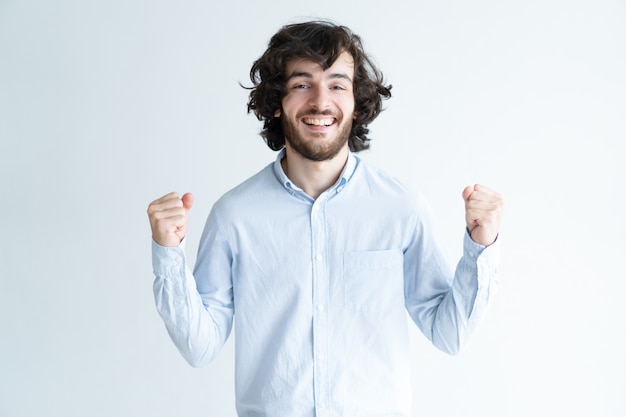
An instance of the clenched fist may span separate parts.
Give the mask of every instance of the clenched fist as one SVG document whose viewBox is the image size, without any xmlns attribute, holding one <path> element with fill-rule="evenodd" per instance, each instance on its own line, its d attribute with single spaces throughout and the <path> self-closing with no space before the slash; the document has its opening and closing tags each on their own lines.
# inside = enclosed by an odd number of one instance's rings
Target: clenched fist
<svg viewBox="0 0 626 417">
<path fill-rule="evenodd" d="M 484 246 L 490 246 L 496 239 L 499 231 L 502 213 L 504 203 L 502 197 L 496 192 L 482 185 L 467 186 L 463 191 L 462 195 L 465 202 L 465 215 L 467 228 L 473 241 Z"/>
<path fill-rule="evenodd" d="M 150 203 L 147 211 L 152 231 L 152 237 L 155 242 L 162 246 L 171 247 L 178 247 L 186 234 L 188 213 L 193 204 L 193 194 L 187 193 L 180 198 L 177 193 L 172 192 Z"/>
</svg>

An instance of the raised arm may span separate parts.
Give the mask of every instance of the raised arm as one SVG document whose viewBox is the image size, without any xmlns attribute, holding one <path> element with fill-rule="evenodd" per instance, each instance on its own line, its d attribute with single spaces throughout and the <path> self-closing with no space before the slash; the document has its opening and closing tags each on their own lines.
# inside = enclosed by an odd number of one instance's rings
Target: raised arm
<svg viewBox="0 0 626 417">
<path fill-rule="evenodd" d="M 463 255 L 453 270 L 439 248 L 428 221 L 424 220 L 417 229 L 414 239 L 405 254 L 405 293 L 407 310 L 420 329 L 440 350 L 453 354 L 459 352 L 467 343 L 482 319 L 498 285 L 499 247 L 497 240 L 502 215 L 503 201 L 499 194 L 482 185 L 467 186 L 462 193 L 465 204 L 466 231 L 463 243 Z"/>
<path fill-rule="evenodd" d="M 157 310 L 163 321 L 172 340 L 188 363 L 195 367 L 205 366 L 212 360 L 224 344 L 231 331 L 233 318 L 232 288 L 230 282 L 230 275 L 223 254 L 219 253 L 222 247 L 218 245 L 216 250 L 204 255 L 216 257 L 212 264 L 226 265 L 222 270 L 210 272 L 212 276 L 203 278 L 219 283 L 219 290 L 200 293 L 194 276 L 186 261 L 184 246 L 184 238 L 187 232 L 188 215 L 193 203 L 193 196 L 188 193 L 179 198 L 177 193 L 170 193 L 150 203 L 148 213 L 153 236 L 152 253 L 153 270 L 155 277 L 153 288 Z"/>
</svg>

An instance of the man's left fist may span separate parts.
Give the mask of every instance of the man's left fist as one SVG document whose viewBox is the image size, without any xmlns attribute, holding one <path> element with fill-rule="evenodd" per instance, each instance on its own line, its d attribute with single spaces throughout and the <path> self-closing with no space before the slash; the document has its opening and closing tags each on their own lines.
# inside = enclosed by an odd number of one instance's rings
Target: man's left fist
<svg viewBox="0 0 626 417">
<path fill-rule="evenodd" d="M 501 196 L 496 192 L 485 186 L 476 184 L 478 185 L 469 186 L 464 189 L 462 195 L 465 202 L 465 215 L 467 228 L 473 241 L 484 246 L 488 246 L 495 242 L 499 232 L 504 202 Z"/>
</svg>

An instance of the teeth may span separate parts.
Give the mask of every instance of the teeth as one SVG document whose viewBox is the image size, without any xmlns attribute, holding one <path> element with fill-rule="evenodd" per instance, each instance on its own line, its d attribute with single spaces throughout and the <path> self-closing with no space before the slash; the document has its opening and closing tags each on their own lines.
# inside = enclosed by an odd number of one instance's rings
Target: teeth
<svg viewBox="0 0 626 417">
<path fill-rule="evenodd" d="M 333 119 L 329 119 L 305 118 L 303 122 L 309 125 L 324 126 L 329 126 L 333 123 Z"/>
</svg>

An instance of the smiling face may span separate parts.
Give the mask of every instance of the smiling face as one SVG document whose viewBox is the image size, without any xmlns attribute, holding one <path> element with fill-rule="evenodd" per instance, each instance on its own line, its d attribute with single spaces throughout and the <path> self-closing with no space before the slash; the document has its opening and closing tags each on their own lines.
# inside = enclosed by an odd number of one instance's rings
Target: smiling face
<svg viewBox="0 0 626 417">
<path fill-rule="evenodd" d="M 354 115 L 354 95 L 353 90 L 354 64 L 350 54 L 343 52 L 331 66 L 325 70 L 317 63 L 303 59 L 298 59 L 288 62 L 286 68 L 286 94 L 282 100 L 282 111 L 277 111 L 276 115 L 281 117 L 287 147 L 309 160 L 320 161 L 331 159 L 347 146 Z"/>
</svg>

